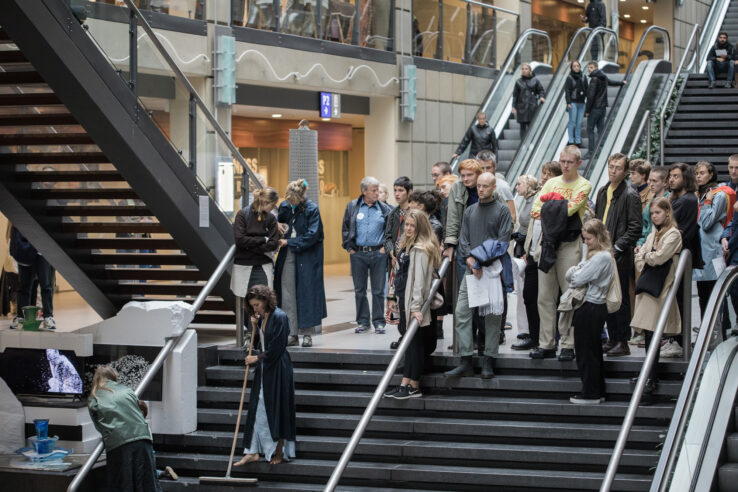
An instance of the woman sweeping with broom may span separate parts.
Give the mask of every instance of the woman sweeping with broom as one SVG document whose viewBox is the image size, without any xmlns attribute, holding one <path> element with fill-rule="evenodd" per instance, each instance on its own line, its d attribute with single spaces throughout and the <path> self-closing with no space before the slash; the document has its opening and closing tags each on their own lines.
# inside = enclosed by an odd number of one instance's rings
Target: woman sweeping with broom
<svg viewBox="0 0 738 492">
<path fill-rule="evenodd" d="M 270 464 L 278 464 L 295 457 L 296 421 L 293 369 L 287 346 L 290 330 L 288 318 L 284 311 L 278 308 L 275 291 L 264 285 L 257 285 L 248 290 L 246 297 L 247 309 L 257 336 L 252 343 L 259 343 L 260 354 L 247 356 L 244 363 L 248 366 L 256 364 L 256 369 L 243 436 L 244 457 L 233 466 L 239 466 L 259 460 L 259 455 L 263 454 Z"/>
</svg>

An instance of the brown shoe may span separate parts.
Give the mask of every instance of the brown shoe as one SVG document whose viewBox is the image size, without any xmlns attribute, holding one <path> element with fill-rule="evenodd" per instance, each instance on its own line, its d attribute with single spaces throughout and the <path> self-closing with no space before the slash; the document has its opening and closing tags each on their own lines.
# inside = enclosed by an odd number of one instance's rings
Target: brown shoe
<svg viewBox="0 0 738 492">
<path fill-rule="evenodd" d="M 609 340 L 603 344 L 602 347 L 603 353 L 606 353 L 610 351 L 615 345 L 612 341 Z"/>
<path fill-rule="evenodd" d="M 630 351 L 627 343 L 623 342 L 618 342 L 605 354 L 608 356 L 623 356 L 630 355 Z"/>
</svg>

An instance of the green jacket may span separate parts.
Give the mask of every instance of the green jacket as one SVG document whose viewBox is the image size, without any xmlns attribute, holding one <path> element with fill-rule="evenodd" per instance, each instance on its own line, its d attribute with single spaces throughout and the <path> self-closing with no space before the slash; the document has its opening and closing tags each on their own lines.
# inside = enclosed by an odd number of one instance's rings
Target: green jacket
<svg viewBox="0 0 738 492">
<path fill-rule="evenodd" d="M 444 243 L 450 245 L 457 245 L 461 230 L 462 220 L 469 194 L 461 179 L 453 184 L 449 192 L 446 218 Z"/>
<path fill-rule="evenodd" d="M 106 452 L 133 441 L 146 439 L 152 441 L 151 433 L 141 411 L 138 406 L 138 399 L 133 391 L 126 386 L 116 382 L 108 380 L 103 387 L 96 391 L 96 397 L 90 396 L 88 400 L 88 409 L 92 420 L 96 428 L 101 433 Z M 112 390 L 108 392 L 105 388 Z"/>
</svg>

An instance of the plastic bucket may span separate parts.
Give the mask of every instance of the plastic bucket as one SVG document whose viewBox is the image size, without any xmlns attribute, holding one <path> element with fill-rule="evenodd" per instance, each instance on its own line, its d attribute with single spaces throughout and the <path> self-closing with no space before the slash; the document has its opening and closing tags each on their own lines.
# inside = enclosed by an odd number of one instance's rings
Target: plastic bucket
<svg viewBox="0 0 738 492">
<path fill-rule="evenodd" d="M 37 314 L 40 309 L 36 306 L 27 306 L 22 308 L 24 315 L 24 320 L 22 325 L 24 331 L 38 331 L 41 321 L 36 319 Z"/>
<path fill-rule="evenodd" d="M 36 437 L 39 439 L 44 439 L 48 438 L 48 429 L 49 419 L 35 419 L 34 422 L 36 433 Z"/>
</svg>

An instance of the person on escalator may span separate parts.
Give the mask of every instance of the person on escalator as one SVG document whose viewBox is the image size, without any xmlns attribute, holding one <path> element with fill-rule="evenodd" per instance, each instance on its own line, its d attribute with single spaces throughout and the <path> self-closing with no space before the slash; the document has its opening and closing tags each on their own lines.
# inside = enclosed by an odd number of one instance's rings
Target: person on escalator
<svg viewBox="0 0 738 492">
<path fill-rule="evenodd" d="M 487 123 L 487 116 L 484 111 L 480 111 L 476 116 L 477 120 L 476 124 L 470 126 L 456 151 L 452 156 L 454 159 L 463 153 L 465 149 L 469 146 L 469 157 L 475 156 L 481 151 L 485 149 L 489 149 L 493 151 L 496 157 L 498 150 L 498 143 L 494 128 Z"/>
<path fill-rule="evenodd" d="M 565 94 L 567 106 L 567 111 L 569 115 L 568 134 L 568 145 L 574 145 L 581 146 L 582 141 L 581 136 L 581 125 L 584 114 L 587 88 L 587 79 L 581 71 L 581 66 L 578 60 L 574 60 L 571 64 L 570 69 L 570 73 L 567 78 Z"/>
<path fill-rule="evenodd" d="M 525 137 L 530 123 L 535 115 L 538 105 L 545 102 L 545 91 L 539 80 L 533 75 L 531 67 L 527 62 L 521 65 L 521 76 L 516 82 L 513 92 L 513 98 L 512 113 L 516 115 L 516 119 L 520 126 L 520 135 L 521 141 Z"/>
<path fill-rule="evenodd" d="M 606 74 L 599 69 L 596 61 L 590 61 L 588 64 L 589 82 L 586 99 L 585 114 L 587 121 L 588 155 L 591 155 L 592 150 L 602 135 L 605 129 L 605 119 L 608 103 L 608 86 L 612 85 L 617 86 L 625 85 L 626 81 L 614 81 L 608 78 Z M 595 127 L 597 135 L 595 139 Z"/>
<path fill-rule="evenodd" d="M 728 34 L 725 32 L 720 32 L 718 36 L 718 40 L 708 53 L 706 68 L 709 80 L 709 89 L 714 88 L 716 83 L 716 74 L 722 72 L 727 72 L 726 81 L 724 85 L 725 88 L 732 88 L 735 69 L 734 58 L 735 60 L 735 52 L 733 47 L 728 40 Z"/>
<path fill-rule="evenodd" d="M 585 15 L 581 17 L 582 21 L 587 23 L 591 29 L 595 29 L 599 27 L 607 27 L 607 17 L 606 6 L 602 0 L 591 0 L 585 11 Z M 599 53 L 599 46 L 598 39 L 594 39 L 590 51 L 593 60 L 597 60 Z"/>
</svg>

